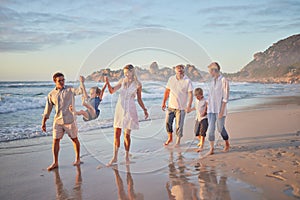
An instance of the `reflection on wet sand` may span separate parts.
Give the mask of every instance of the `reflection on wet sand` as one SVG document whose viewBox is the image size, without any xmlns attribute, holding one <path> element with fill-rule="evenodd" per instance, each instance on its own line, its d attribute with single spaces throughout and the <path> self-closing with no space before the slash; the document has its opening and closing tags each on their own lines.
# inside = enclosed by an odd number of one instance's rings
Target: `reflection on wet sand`
<svg viewBox="0 0 300 200">
<path fill-rule="evenodd" d="M 214 199 L 231 200 L 230 193 L 227 187 L 227 177 L 223 176 L 217 176 L 215 170 L 211 168 L 202 166 L 199 163 L 199 166 L 195 166 L 197 171 L 200 172 L 196 176 L 193 174 L 195 169 L 188 169 L 189 165 L 184 162 L 184 158 L 181 152 L 177 152 L 177 158 L 175 159 L 171 150 L 169 160 L 169 180 L 166 185 L 167 192 L 169 199 L 187 200 L 192 199 Z M 194 178 L 194 177 L 198 177 L 198 180 Z"/>
<path fill-rule="evenodd" d="M 72 192 L 70 195 L 68 192 L 64 187 L 63 183 L 60 177 L 59 170 L 59 168 L 57 168 L 53 170 L 54 174 L 54 178 L 56 189 L 56 199 L 61 200 L 72 199 L 76 199 L 81 200 L 82 198 L 81 184 L 82 182 L 81 169 L 79 164 L 77 167 L 76 165 L 76 171 L 75 184 L 73 188 Z"/>
<path fill-rule="evenodd" d="M 186 170 L 186 166 L 183 160 L 183 157 L 181 152 L 177 152 L 178 156 L 176 160 L 174 160 L 173 153 L 174 152 L 170 152 L 169 165 L 169 182 L 166 183 L 166 187 L 168 194 L 169 199 L 197 199 L 197 190 L 195 184 L 189 182 L 189 179 Z"/>
<path fill-rule="evenodd" d="M 119 173 L 119 171 L 117 165 L 113 168 L 115 176 L 116 184 L 118 191 L 118 199 L 125 200 L 143 200 L 144 198 L 143 194 L 139 193 L 135 193 L 134 188 L 134 184 L 133 179 L 131 175 L 130 169 L 130 165 L 127 165 L 126 168 L 127 187 L 128 194 L 126 194 L 123 183 L 123 181 Z"/>
<path fill-rule="evenodd" d="M 220 176 L 218 181 L 218 177 L 216 174 L 215 169 L 211 168 L 204 167 L 200 167 L 199 172 L 198 178 L 199 184 L 199 198 L 202 199 L 219 199 L 230 200 L 231 198 L 230 193 L 227 186 L 227 177 L 223 176 Z"/>
</svg>

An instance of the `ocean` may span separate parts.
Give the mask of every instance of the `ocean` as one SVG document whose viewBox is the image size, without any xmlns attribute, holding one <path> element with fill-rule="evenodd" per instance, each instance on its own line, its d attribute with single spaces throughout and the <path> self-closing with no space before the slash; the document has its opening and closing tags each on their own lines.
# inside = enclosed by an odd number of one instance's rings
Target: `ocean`
<svg viewBox="0 0 300 200">
<path fill-rule="evenodd" d="M 5 142 L 15 140 L 21 140 L 52 135 L 52 125 L 54 113 L 54 108 L 47 124 L 47 133 L 41 132 L 41 121 L 47 95 L 54 87 L 54 82 L 0 82 L 0 142 Z M 243 106 L 248 106 L 256 103 L 253 99 L 261 97 L 288 96 L 300 96 L 300 85 L 247 83 L 240 83 L 232 82 L 230 85 L 230 99 L 228 105 L 229 112 L 232 112 Z M 85 132 L 90 130 L 111 128 L 113 124 L 114 109 L 118 97 L 118 93 L 111 95 L 106 90 L 102 101 L 100 105 L 101 114 L 97 119 L 89 122 L 84 122 L 81 117 L 77 117 L 76 120 L 79 129 L 79 133 Z M 143 83 L 143 90 L 142 94 L 143 100 L 150 114 L 150 119 L 164 119 L 165 114 L 161 109 L 161 104 L 165 88 L 166 82 L 158 82 L 148 81 Z M 193 84 L 194 88 L 201 87 L 204 91 L 205 97 L 207 94 L 208 84 L 195 82 Z M 75 103 L 76 110 L 85 109 L 81 104 L 81 96 L 76 96 Z M 102 87 L 103 83 L 87 82 L 86 85 L 87 89 L 93 86 L 97 86 Z M 79 82 L 67 82 L 66 85 L 71 85 L 75 87 L 79 86 Z M 138 111 L 140 119 L 143 120 L 143 112 L 137 105 Z M 195 113 L 191 113 L 187 115 L 192 118 Z"/>
</svg>

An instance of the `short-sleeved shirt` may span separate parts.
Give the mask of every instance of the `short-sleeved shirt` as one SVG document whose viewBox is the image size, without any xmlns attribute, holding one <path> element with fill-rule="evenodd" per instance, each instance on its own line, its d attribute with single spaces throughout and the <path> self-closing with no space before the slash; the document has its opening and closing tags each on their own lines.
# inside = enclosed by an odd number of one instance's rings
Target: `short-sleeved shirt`
<svg viewBox="0 0 300 200">
<path fill-rule="evenodd" d="M 101 101 L 101 100 L 98 96 L 94 98 L 90 98 L 88 101 L 94 108 L 96 112 L 96 116 L 99 116 L 100 112 L 99 108 L 98 108 Z"/>
<path fill-rule="evenodd" d="M 176 109 L 183 110 L 187 108 L 188 95 L 188 91 L 189 92 L 193 91 L 193 88 L 191 80 L 186 76 L 185 76 L 181 79 L 177 80 L 176 75 L 172 76 L 168 79 L 168 80 L 166 88 L 169 89 L 170 89 L 170 93 L 168 107 L 171 108 Z"/>
<path fill-rule="evenodd" d="M 70 86 L 66 86 L 62 89 L 59 89 L 55 88 L 48 94 L 45 108 L 44 113 L 44 117 L 49 118 L 50 115 L 52 110 L 53 106 L 55 106 L 56 113 L 54 117 L 54 123 L 59 124 L 70 124 L 74 121 L 74 117 L 72 112 L 70 110 L 70 105 L 74 106 L 74 102 L 75 102 L 74 96 L 77 95 L 82 94 L 82 92 L 81 88 L 76 88 L 76 89 Z"/>
<path fill-rule="evenodd" d="M 201 121 L 203 119 L 207 118 L 207 115 L 206 115 L 202 117 L 201 114 L 202 113 L 204 113 L 206 108 L 206 100 L 207 99 L 203 98 L 200 100 L 199 101 L 196 97 L 195 103 L 196 115 L 196 120 Z"/>
<path fill-rule="evenodd" d="M 208 101 L 208 113 L 220 113 L 221 109 L 222 102 L 223 102 L 227 103 L 229 98 L 229 84 L 227 79 L 221 75 L 217 78 L 212 80 L 210 84 L 209 90 Z M 224 116 L 228 115 L 227 114 L 227 104 L 224 111 Z"/>
</svg>

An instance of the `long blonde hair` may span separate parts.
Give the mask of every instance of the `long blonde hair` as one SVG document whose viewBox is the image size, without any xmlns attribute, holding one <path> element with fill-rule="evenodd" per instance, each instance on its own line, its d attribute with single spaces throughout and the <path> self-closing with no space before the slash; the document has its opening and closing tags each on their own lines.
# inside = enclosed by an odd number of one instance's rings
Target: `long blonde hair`
<svg viewBox="0 0 300 200">
<path fill-rule="evenodd" d="M 140 81 L 139 81 L 135 71 L 135 67 L 131 64 L 126 65 L 123 69 L 124 71 L 126 69 L 130 71 L 131 72 L 132 72 L 133 76 L 133 80 L 136 84 L 138 88 L 139 87 L 142 85 Z"/>
</svg>

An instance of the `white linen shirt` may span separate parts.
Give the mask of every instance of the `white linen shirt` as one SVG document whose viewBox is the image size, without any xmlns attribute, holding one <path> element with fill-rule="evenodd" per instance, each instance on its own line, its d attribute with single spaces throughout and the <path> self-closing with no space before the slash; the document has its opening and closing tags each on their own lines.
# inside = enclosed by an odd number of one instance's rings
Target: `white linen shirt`
<svg viewBox="0 0 300 200">
<path fill-rule="evenodd" d="M 210 84 L 209 90 L 208 101 L 208 109 L 207 113 L 220 113 L 221 109 L 222 102 L 224 102 L 226 103 L 223 117 L 227 115 L 227 104 L 229 97 L 229 84 L 227 79 L 221 75 L 217 78 L 213 78 Z"/>
<path fill-rule="evenodd" d="M 187 108 L 188 92 L 194 91 L 193 90 L 193 88 L 191 80 L 186 76 L 185 76 L 181 79 L 177 80 L 176 75 L 173 76 L 171 76 L 168 80 L 166 88 L 169 89 L 170 89 L 170 93 L 168 107 L 171 108 L 175 109 L 184 110 Z"/>
<path fill-rule="evenodd" d="M 195 104 L 196 116 L 196 120 L 201 121 L 203 119 L 207 118 L 207 115 L 206 115 L 202 117 L 201 114 L 202 113 L 204 113 L 206 106 L 206 100 L 207 99 L 203 98 L 200 100 L 199 101 L 196 97 Z"/>
</svg>

